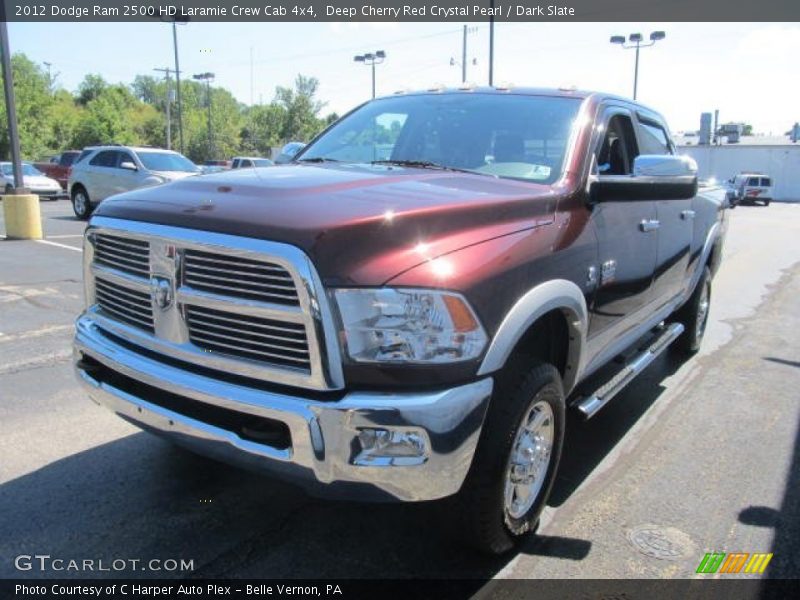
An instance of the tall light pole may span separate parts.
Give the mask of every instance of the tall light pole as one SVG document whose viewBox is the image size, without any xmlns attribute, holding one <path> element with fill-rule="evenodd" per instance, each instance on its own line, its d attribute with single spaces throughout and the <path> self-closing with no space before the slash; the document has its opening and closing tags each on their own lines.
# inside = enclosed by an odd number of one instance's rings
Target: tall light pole
<svg viewBox="0 0 800 600">
<path fill-rule="evenodd" d="M 355 62 L 359 62 L 366 65 L 370 65 L 372 70 L 372 98 L 374 99 L 376 95 L 375 72 L 375 65 L 380 64 L 385 60 L 386 54 L 383 50 L 379 50 L 374 53 L 366 53 L 362 55 L 357 55 L 353 58 Z"/>
<path fill-rule="evenodd" d="M 626 44 L 626 38 L 623 36 L 612 36 L 609 43 L 617 44 L 624 49 L 635 49 L 635 64 L 634 75 L 633 98 L 635 101 L 637 98 L 639 59 L 639 52 L 640 48 L 653 46 L 656 42 L 665 39 L 665 31 L 655 31 L 650 34 L 650 41 L 647 43 L 643 43 L 643 36 L 639 33 L 634 33 L 630 34 Z"/>
<path fill-rule="evenodd" d="M 216 74 L 209 72 L 204 72 L 206 73 L 194 74 L 193 79 L 206 82 L 207 92 L 207 110 L 208 130 L 209 148 L 214 156 L 216 153 L 215 145 L 213 141 L 212 124 L 211 92 L 210 85 Z"/>
<path fill-rule="evenodd" d="M 20 148 L 12 70 L 7 25 L 3 20 L 0 24 L 0 47 L 1 57 L 7 120 L 14 185 L 13 194 L 27 194 L 22 173 Z"/>
<path fill-rule="evenodd" d="M 488 83 L 490 87 L 493 86 L 494 76 L 493 68 L 494 64 L 494 30 L 495 26 L 494 17 L 495 1 L 491 0 L 490 5 L 491 10 L 489 28 L 489 64 Z"/>
</svg>

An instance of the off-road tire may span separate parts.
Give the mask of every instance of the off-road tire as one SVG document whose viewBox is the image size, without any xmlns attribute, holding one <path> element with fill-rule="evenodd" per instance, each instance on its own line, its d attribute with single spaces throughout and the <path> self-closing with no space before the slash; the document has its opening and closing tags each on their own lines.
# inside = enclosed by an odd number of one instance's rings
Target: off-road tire
<svg viewBox="0 0 800 600">
<path fill-rule="evenodd" d="M 689 300 L 674 315 L 672 319 L 684 325 L 684 333 L 671 345 L 675 352 L 687 356 L 691 356 L 699 351 L 707 325 L 711 295 L 711 274 L 710 270 L 706 265 Z"/>
<path fill-rule="evenodd" d="M 474 459 L 466 480 L 455 500 L 458 535 L 474 548 L 484 553 L 501 554 L 511 550 L 526 534 L 534 532 L 552 487 L 562 451 L 565 419 L 565 400 L 560 374 L 551 364 L 523 362 L 517 361 L 498 377 Z M 530 509 L 519 518 L 511 518 L 506 509 L 504 493 L 509 460 L 518 429 L 531 408 L 540 401 L 546 401 L 552 410 L 554 432 L 549 462 L 542 486 Z"/>
</svg>

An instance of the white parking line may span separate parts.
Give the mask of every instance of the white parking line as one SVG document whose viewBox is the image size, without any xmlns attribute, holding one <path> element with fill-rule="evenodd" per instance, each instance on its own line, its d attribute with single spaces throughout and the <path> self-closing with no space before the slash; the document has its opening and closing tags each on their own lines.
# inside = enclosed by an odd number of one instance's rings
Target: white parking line
<svg viewBox="0 0 800 600">
<path fill-rule="evenodd" d="M 84 234 L 63 234 L 59 235 L 51 235 L 47 236 L 47 239 L 56 239 L 77 238 L 82 238 Z"/>
<path fill-rule="evenodd" d="M 82 248 L 77 248 L 75 247 L 46 240 L 32 240 L 38 243 L 49 245 L 66 249 L 78 252 L 82 252 Z"/>
</svg>

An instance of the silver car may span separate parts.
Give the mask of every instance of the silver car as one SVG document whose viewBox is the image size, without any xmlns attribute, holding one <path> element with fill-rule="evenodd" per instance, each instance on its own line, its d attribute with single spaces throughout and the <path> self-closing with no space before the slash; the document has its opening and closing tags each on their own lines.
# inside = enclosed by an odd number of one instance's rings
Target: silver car
<svg viewBox="0 0 800 600">
<path fill-rule="evenodd" d="M 78 218 L 86 219 L 100 202 L 113 195 L 143 187 L 158 185 L 201 173 L 199 167 L 179 153 L 157 148 L 118 146 L 100 146 L 86 149 L 73 166 L 68 183 L 68 188 L 75 214 Z"/>
<path fill-rule="evenodd" d="M 62 193 L 60 184 L 55 180 L 46 176 L 29 163 L 22 163 L 22 167 L 23 187 L 27 188 L 33 194 L 43 197 L 54 199 L 58 198 Z M 15 186 L 13 170 L 13 166 L 11 162 L 0 162 L 0 173 L 2 176 L 3 187 L 7 195 Z"/>
</svg>

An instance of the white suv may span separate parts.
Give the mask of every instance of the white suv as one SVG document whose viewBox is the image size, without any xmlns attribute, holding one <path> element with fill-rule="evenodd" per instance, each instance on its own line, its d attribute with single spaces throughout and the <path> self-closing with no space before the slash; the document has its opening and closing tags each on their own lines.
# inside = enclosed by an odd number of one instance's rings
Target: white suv
<svg viewBox="0 0 800 600">
<path fill-rule="evenodd" d="M 188 159 L 179 153 L 156 148 L 119 146 L 113 145 L 86 148 L 74 164 L 68 182 L 68 189 L 76 216 L 85 220 L 99 203 L 110 196 L 142 187 L 158 185 L 200 173 L 200 169 Z"/>
</svg>

